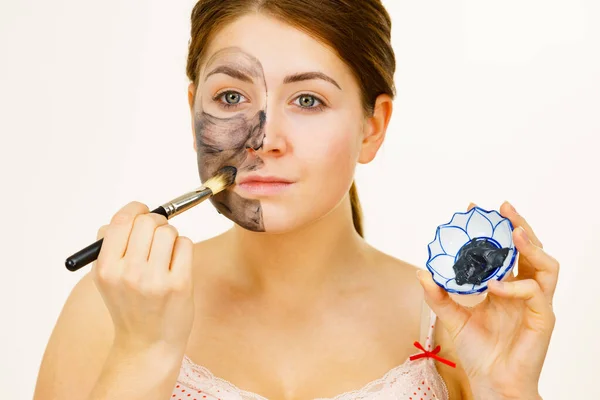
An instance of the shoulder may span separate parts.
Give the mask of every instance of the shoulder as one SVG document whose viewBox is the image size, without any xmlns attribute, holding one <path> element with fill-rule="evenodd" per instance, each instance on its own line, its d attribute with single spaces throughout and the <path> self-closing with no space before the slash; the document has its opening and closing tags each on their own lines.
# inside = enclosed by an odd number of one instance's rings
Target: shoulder
<svg viewBox="0 0 600 400">
<path fill-rule="evenodd" d="M 44 353 L 38 375 L 34 398 L 41 399 L 67 398 L 76 393 L 86 393 L 91 390 L 101 372 L 106 357 L 112 344 L 113 336 L 113 327 L 112 320 L 102 298 L 93 281 L 91 272 L 87 272 L 73 288 L 64 305 L 51 334 Z"/>
<path fill-rule="evenodd" d="M 383 286 L 388 288 L 394 292 L 406 305 L 420 312 L 424 297 L 423 290 L 417 278 L 416 273 L 419 268 L 407 262 L 394 257 L 372 247 L 370 257 L 369 268 L 374 268 Z"/>
<path fill-rule="evenodd" d="M 424 294 L 416 275 L 418 268 L 408 262 L 399 259 L 371 247 L 367 254 L 367 260 L 364 271 L 359 280 L 369 288 L 367 297 L 362 300 L 370 303 L 378 310 L 377 314 L 380 318 L 381 329 L 391 332 L 391 340 L 400 346 L 403 359 L 407 356 L 417 351 L 413 344 L 415 340 L 420 340 Z"/>
<path fill-rule="evenodd" d="M 426 305 L 423 288 L 416 277 L 416 273 L 420 268 L 375 249 L 376 258 L 383 277 L 389 285 L 390 289 L 395 291 L 399 302 L 409 315 L 416 311 L 421 322 L 421 344 L 426 338 L 430 320 L 430 308 Z M 441 349 L 439 356 L 456 363 L 456 369 L 439 362 L 435 363 L 438 371 L 447 386 L 450 399 L 471 399 L 468 378 L 458 359 L 453 342 L 440 320 L 438 318 L 434 329 L 435 345 L 440 345 Z"/>
</svg>

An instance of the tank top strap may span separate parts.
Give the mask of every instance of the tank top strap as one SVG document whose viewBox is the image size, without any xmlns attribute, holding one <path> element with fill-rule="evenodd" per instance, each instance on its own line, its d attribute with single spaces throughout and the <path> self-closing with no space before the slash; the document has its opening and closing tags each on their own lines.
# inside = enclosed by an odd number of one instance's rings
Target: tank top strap
<svg viewBox="0 0 600 400">
<path fill-rule="evenodd" d="M 421 319 L 420 340 L 419 340 L 426 350 L 431 351 L 435 346 L 435 327 L 437 320 L 437 316 L 423 299 L 422 306 Z"/>
</svg>

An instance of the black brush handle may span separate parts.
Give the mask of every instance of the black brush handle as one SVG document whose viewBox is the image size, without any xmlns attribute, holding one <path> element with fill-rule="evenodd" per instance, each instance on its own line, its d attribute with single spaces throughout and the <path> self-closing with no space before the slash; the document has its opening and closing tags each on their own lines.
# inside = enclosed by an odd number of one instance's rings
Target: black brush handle
<svg viewBox="0 0 600 400">
<path fill-rule="evenodd" d="M 103 241 L 103 238 L 84 248 L 66 259 L 65 264 L 66 268 L 70 271 L 76 271 L 97 259 L 101 249 Z M 168 220 L 168 215 L 165 209 L 161 206 L 150 212 L 152 213 L 159 214 L 165 216 Z"/>
</svg>

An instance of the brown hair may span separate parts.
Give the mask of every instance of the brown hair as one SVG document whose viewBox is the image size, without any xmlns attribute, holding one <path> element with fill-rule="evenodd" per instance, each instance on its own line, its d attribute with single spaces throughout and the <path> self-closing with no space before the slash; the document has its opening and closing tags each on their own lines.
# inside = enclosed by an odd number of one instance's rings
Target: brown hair
<svg viewBox="0 0 600 400">
<path fill-rule="evenodd" d="M 392 97 L 396 94 L 393 79 L 396 64 L 391 42 L 391 19 L 380 0 L 199 0 L 192 11 L 191 20 L 191 35 L 187 65 L 187 77 L 197 85 L 199 68 L 210 39 L 229 22 L 250 12 L 261 12 L 281 20 L 303 31 L 337 51 L 338 55 L 351 69 L 361 90 L 363 108 L 366 115 L 372 115 L 377 97 L 383 93 Z M 349 192 L 352 209 L 353 222 L 357 232 L 363 237 L 362 212 L 354 181 Z"/>
</svg>

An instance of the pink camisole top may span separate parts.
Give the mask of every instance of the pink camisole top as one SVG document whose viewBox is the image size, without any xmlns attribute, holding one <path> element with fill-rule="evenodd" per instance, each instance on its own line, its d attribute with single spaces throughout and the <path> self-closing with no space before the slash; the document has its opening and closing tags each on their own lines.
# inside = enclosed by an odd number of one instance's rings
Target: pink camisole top
<svg viewBox="0 0 600 400">
<path fill-rule="evenodd" d="M 385 400 L 389 399 L 416 400 L 449 400 L 448 391 L 444 381 L 437 371 L 435 356 L 431 358 L 434 342 L 434 330 L 436 322 L 436 315 L 428 309 L 427 328 L 422 328 L 421 338 L 426 331 L 427 335 L 422 347 L 418 341 L 414 344 L 421 349 L 403 363 L 393 368 L 383 376 L 354 391 L 343 393 L 331 398 L 320 398 L 314 400 Z M 243 390 L 231 383 L 214 375 L 206 368 L 196 364 L 188 357 L 184 356 L 177 381 L 172 394 L 172 400 L 270 400 L 258 394 Z"/>
</svg>

